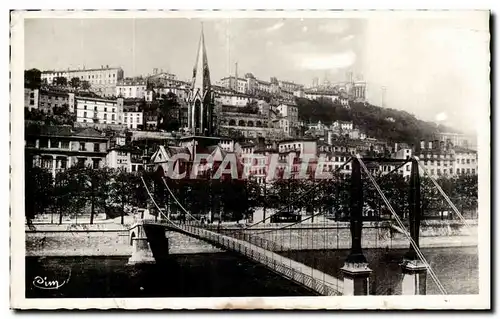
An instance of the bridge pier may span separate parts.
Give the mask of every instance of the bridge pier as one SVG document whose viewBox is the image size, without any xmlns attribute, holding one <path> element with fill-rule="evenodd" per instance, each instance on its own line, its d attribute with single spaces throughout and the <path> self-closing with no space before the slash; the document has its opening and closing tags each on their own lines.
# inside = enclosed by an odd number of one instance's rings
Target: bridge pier
<svg viewBox="0 0 500 319">
<path fill-rule="evenodd" d="M 369 295 L 369 277 L 372 271 L 368 266 L 367 260 L 363 253 L 361 244 L 362 228 L 362 223 L 363 195 L 360 163 L 356 157 L 352 161 L 351 187 L 350 218 L 351 244 L 351 251 L 346 260 L 344 265 L 341 269 L 344 277 L 344 295 Z"/>
<path fill-rule="evenodd" d="M 132 254 L 128 262 L 129 265 L 142 264 L 152 264 L 165 261 L 168 256 L 169 247 L 168 243 L 168 239 L 165 234 L 165 228 L 161 225 L 153 225 L 144 224 L 144 221 L 140 221 L 130 228 L 130 240 L 133 247 Z"/>
<path fill-rule="evenodd" d="M 403 276 L 402 277 L 402 295 L 426 295 L 426 285 L 427 267 L 420 259 L 414 246 L 410 244 L 409 251 L 404 255 L 402 264 L 401 264 Z M 419 235 L 421 215 L 421 204 L 420 181 L 418 163 L 416 159 L 413 159 L 410 180 L 409 207 L 410 211 L 409 216 L 409 221 L 410 235 L 417 249 L 419 249 Z"/>
</svg>

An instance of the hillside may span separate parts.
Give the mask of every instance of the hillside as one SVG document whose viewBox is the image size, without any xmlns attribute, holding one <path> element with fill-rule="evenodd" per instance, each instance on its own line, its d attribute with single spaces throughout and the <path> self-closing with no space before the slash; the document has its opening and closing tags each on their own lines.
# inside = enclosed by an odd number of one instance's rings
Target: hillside
<svg viewBox="0 0 500 319">
<path fill-rule="evenodd" d="M 297 98 L 298 111 L 300 120 L 306 123 L 316 123 L 320 121 L 325 124 L 329 124 L 337 120 L 348 121 L 352 121 L 354 125 L 371 137 L 392 142 L 405 142 L 409 144 L 416 144 L 423 139 L 433 139 L 436 133 L 449 129 L 445 127 L 436 125 L 435 123 L 423 121 L 418 119 L 413 115 L 405 111 L 379 107 L 366 103 L 351 102 L 351 108 L 347 109 L 326 99 L 321 99 L 314 101 L 302 98 Z"/>
</svg>

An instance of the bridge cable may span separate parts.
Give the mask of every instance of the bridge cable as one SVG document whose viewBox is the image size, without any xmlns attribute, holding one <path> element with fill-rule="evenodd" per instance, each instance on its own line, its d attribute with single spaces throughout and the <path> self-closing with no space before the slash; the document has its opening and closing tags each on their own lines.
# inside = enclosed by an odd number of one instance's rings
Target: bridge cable
<svg viewBox="0 0 500 319">
<path fill-rule="evenodd" d="M 175 201 L 180 208 L 189 216 L 196 221 L 201 222 L 200 220 L 195 217 L 191 214 L 185 208 L 179 201 L 168 185 L 164 177 L 161 177 L 161 178 L 165 185 L 169 193 Z"/>
<path fill-rule="evenodd" d="M 179 229 L 182 230 L 179 226 L 174 223 L 164 214 L 159 206 L 154 199 L 148 188 L 146 183 L 143 177 L 141 175 L 141 179 L 147 192 L 153 203 L 156 207 L 158 210 L 159 214 L 163 215 L 168 222 L 174 226 L 174 227 Z"/>
<path fill-rule="evenodd" d="M 443 294 L 447 294 L 445 289 L 439 280 L 419 248 L 411 237 L 411 236 L 406 230 L 402 222 L 399 217 L 394 210 L 384 194 L 370 173 L 362 160 L 359 154 L 356 156 L 360 164 L 370 180 L 386 204 L 399 225 L 404 231 L 404 235 L 409 239 L 411 245 L 414 249 L 417 254 L 426 267 L 429 273 L 441 292 Z"/>
<path fill-rule="evenodd" d="M 447 195 L 439 184 L 435 179 L 422 164 L 416 156 L 415 158 L 416 160 L 419 165 L 424 171 L 425 172 L 436 187 L 440 193 L 442 195 L 453 210 L 461 220 L 463 224 L 469 228 L 471 227 L 466 220 L 453 203 L 450 199 L 448 195 Z"/>
</svg>

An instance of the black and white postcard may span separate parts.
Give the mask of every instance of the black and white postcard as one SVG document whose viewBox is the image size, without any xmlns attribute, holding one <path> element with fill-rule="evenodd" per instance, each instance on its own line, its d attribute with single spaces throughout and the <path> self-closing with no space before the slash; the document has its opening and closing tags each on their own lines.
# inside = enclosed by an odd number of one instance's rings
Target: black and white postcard
<svg viewBox="0 0 500 319">
<path fill-rule="evenodd" d="M 484 309 L 490 308 L 490 15 L 488 11 L 119 11 L 40 11 L 11 11 L 11 307 L 17 309 Z"/>
</svg>

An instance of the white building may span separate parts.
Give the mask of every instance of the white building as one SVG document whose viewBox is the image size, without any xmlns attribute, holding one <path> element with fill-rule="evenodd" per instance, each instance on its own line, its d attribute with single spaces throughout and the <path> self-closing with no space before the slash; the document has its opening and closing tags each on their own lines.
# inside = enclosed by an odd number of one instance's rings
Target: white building
<svg viewBox="0 0 500 319">
<path fill-rule="evenodd" d="M 124 112 L 124 117 L 123 124 L 124 124 L 130 129 L 137 129 L 140 125 L 142 128 L 143 122 L 143 112 L 138 110 L 128 110 Z"/>
<path fill-rule="evenodd" d="M 342 130 L 349 131 L 353 130 L 353 122 L 345 121 L 336 121 L 332 123 L 332 128 L 337 130 L 340 129 Z"/>
<path fill-rule="evenodd" d="M 455 160 L 454 164 L 453 169 L 456 175 L 474 175 L 478 174 L 478 170 L 477 153 L 476 151 L 459 147 L 454 147 L 455 155 Z"/>
<path fill-rule="evenodd" d="M 124 79 L 117 82 L 116 89 L 116 96 L 126 98 L 144 99 L 146 95 L 147 89 L 147 81 L 143 79 Z"/>
<path fill-rule="evenodd" d="M 67 79 L 68 83 L 70 82 L 72 78 L 78 78 L 82 81 L 88 81 L 91 87 L 90 90 L 103 96 L 113 96 L 116 92 L 116 86 L 119 80 L 123 79 L 123 69 L 119 67 L 115 68 L 107 66 L 101 66 L 101 68 L 91 69 L 72 70 L 44 71 L 41 74 L 41 79 L 48 84 L 53 84 L 55 79 L 59 77 L 63 77 Z"/>
<path fill-rule="evenodd" d="M 330 100 L 331 102 L 335 103 L 339 98 L 338 94 L 331 92 L 326 92 L 310 91 L 306 91 L 301 94 L 301 95 L 307 99 L 311 100 L 326 99 Z"/>
<path fill-rule="evenodd" d="M 247 105 L 251 100 L 251 97 L 245 94 L 233 92 L 224 91 L 220 91 L 216 93 L 216 101 L 222 104 L 223 105 L 227 105 L 243 107 Z"/>
<path fill-rule="evenodd" d="M 98 98 L 82 97 L 76 97 L 76 108 L 77 122 L 84 123 L 92 123 L 115 124 L 123 124 L 123 99 L 119 98 L 115 100 L 111 100 Z"/>
</svg>

